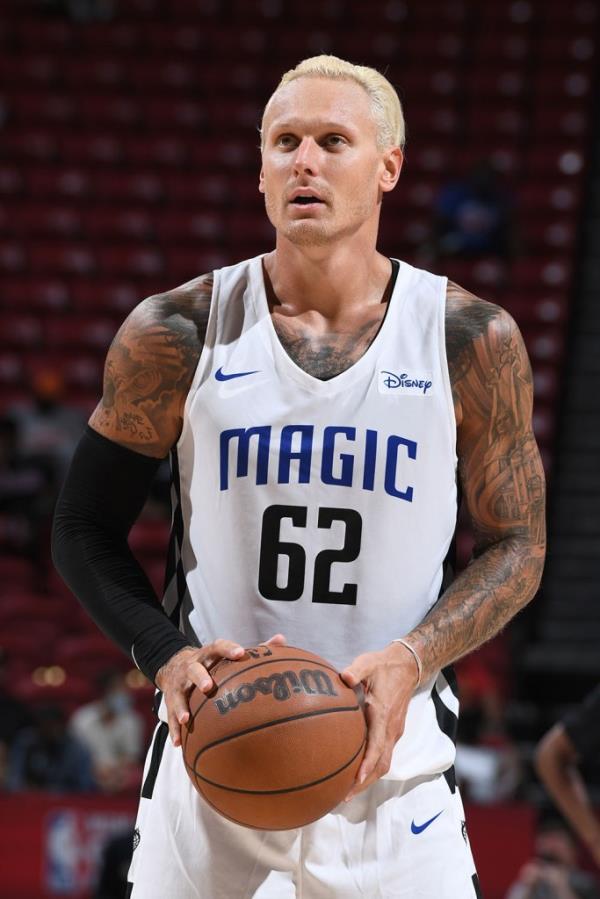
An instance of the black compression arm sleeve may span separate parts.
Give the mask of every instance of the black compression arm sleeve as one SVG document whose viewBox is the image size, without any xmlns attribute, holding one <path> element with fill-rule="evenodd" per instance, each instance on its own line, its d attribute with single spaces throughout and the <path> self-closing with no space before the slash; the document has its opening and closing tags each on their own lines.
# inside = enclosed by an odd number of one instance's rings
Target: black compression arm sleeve
<svg viewBox="0 0 600 899">
<path fill-rule="evenodd" d="M 128 546 L 127 536 L 142 508 L 160 461 L 129 450 L 103 437 L 88 426 L 75 453 L 55 510 L 52 538 L 52 560 L 65 581 L 100 628 L 129 655 L 148 678 L 153 681 L 160 667 L 176 652 L 190 643 L 166 616 L 147 577 Z"/>
</svg>

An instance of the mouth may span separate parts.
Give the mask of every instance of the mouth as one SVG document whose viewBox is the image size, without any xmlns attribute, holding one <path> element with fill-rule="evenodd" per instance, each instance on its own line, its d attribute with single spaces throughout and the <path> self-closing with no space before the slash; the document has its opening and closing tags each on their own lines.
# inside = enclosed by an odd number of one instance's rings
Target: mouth
<svg viewBox="0 0 600 899">
<path fill-rule="evenodd" d="M 320 205 L 324 205 L 325 201 L 314 195 L 308 194 L 299 194 L 292 198 L 290 202 L 292 205 L 306 207 Z"/>
</svg>

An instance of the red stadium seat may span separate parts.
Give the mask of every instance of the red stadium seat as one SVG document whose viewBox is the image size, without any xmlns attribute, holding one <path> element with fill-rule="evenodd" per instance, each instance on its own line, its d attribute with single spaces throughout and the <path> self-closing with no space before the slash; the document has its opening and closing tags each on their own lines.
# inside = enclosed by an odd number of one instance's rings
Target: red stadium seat
<svg viewBox="0 0 600 899">
<path fill-rule="evenodd" d="M 24 180 L 19 170 L 15 167 L 9 164 L 5 164 L 0 167 L 0 196 L 5 197 L 18 197 L 22 192 L 24 184 Z"/>
<path fill-rule="evenodd" d="M 3 344 L 22 349 L 39 346 L 42 336 L 42 328 L 39 319 L 31 315 L 12 312 L 10 313 L 3 312 L 0 316 L 0 332 L 2 335 Z"/>
<path fill-rule="evenodd" d="M 57 159 L 59 155 L 59 142 L 56 134 L 49 130 L 24 125 L 20 127 L 15 127 L 3 137 L 2 148 L 2 154 L 15 160 L 21 165 L 29 160 L 34 160 L 44 162 Z"/>
<path fill-rule="evenodd" d="M 163 56 L 170 54 L 177 58 L 181 58 L 188 55 L 195 59 L 200 58 L 200 53 L 217 46 L 212 43 L 215 32 L 216 22 L 211 23 L 210 33 L 204 22 L 200 24 L 198 15 L 191 16 L 188 22 L 181 24 L 176 14 L 166 29 L 163 22 L 140 21 L 136 23 L 144 47 L 151 52 L 158 52 Z M 234 35 L 233 29 L 228 25 L 228 31 Z M 203 56 L 209 55 L 204 52 Z"/>
<path fill-rule="evenodd" d="M 524 72 L 519 68 L 512 67 L 479 72 L 477 77 L 470 80 L 467 84 L 467 92 L 475 97 L 486 98 L 491 101 L 508 101 L 517 102 L 525 97 L 529 84 L 528 80 Z"/>
<path fill-rule="evenodd" d="M 524 110 L 520 110 L 516 104 L 490 105 L 480 101 L 469 108 L 467 118 L 467 127 L 470 133 L 474 135 L 484 134 L 488 138 L 501 141 L 506 138 L 523 139 L 529 124 L 529 119 Z"/>
<path fill-rule="evenodd" d="M 25 376 L 22 355 L 12 351 L 1 350 L 0 353 L 0 387 L 3 389 L 8 386 L 21 385 L 25 383 Z"/>
<path fill-rule="evenodd" d="M 532 180 L 521 185 L 519 193 L 519 199 L 521 215 L 533 216 L 540 216 L 545 219 L 550 209 L 552 214 L 560 213 L 570 216 L 576 216 L 582 200 L 581 186 L 577 177 L 567 180 L 563 177 L 560 182 L 555 178 L 537 181 Z"/>
<path fill-rule="evenodd" d="M 558 365 L 562 362 L 564 351 L 564 332 L 556 328 L 545 327 L 541 327 L 536 330 L 529 329 L 527 337 L 527 347 L 533 364 Z"/>
<path fill-rule="evenodd" d="M 15 30 L 19 46 L 35 48 L 36 52 L 74 49 L 76 38 L 74 30 L 67 21 L 45 21 L 40 18 L 36 17 L 26 19 L 16 24 Z"/>
<path fill-rule="evenodd" d="M 106 638 L 99 634 L 93 635 L 66 637 L 56 643 L 54 657 L 55 663 L 62 666 L 70 676 L 92 679 L 103 671 L 114 668 L 124 671 L 131 669 L 132 663 L 117 647 Z"/>
<path fill-rule="evenodd" d="M 581 140 L 588 132 L 591 124 L 590 118 L 585 109 L 573 109 L 571 103 L 563 101 L 562 107 L 553 103 L 551 107 L 544 104 L 536 104 L 534 111 L 532 126 L 535 134 L 546 139 L 552 139 L 555 143 L 558 138 L 571 142 L 576 141 L 581 145 Z"/>
<path fill-rule="evenodd" d="M 566 5 L 560 0 L 549 0 L 543 7 L 544 16 L 546 27 L 554 29 L 558 32 L 562 31 L 563 35 L 566 30 L 575 32 L 580 31 L 582 27 L 591 29 L 600 17 L 600 11 L 594 0 L 577 0 L 573 3 Z"/>
<path fill-rule="evenodd" d="M 77 56 L 65 59 L 61 64 L 61 78 L 72 88 L 79 90 L 83 88 L 91 91 L 112 88 L 119 89 L 126 82 L 129 72 L 128 66 L 124 62 L 108 55 L 104 56 L 99 54 L 98 56 Z"/>
<path fill-rule="evenodd" d="M 139 248 L 134 246 L 130 248 L 122 246 L 113 246 L 101 248 L 98 252 L 99 263 L 101 271 L 112 276 L 127 277 L 141 276 L 146 277 L 154 277 L 164 272 L 165 262 L 165 254 L 151 247 L 144 248 L 143 245 Z"/>
<path fill-rule="evenodd" d="M 115 165 L 121 163 L 125 157 L 122 140 L 120 135 L 101 133 L 90 134 L 72 133 L 62 134 L 60 142 L 60 157 L 64 162 L 74 165 L 90 166 L 95 169 L 99 164 L 107 164 Z"/>
<path fill-rule="evenodd" d="M 2 288 L 0 292 L 0 305 L 7 309 L 18 309 L 23 312 L 28 312 L 35 309 L 46 310 L 63 310 L 69 307 L 70 301 L 69 289 L 62 280 L 49 279 L 42 277 L 17 275 L 13 278 L 6 277 L 3 281 Z"/>
<path fill-rule="evenodd" d="M 21 589 L 27 589 L 31 588 L 34 582 L 36 573 L 33 564 L 29 559 L 16 556 L 12 556 L 0 555 L 0 581 L 1 587 L 0 592 L 3 604 L 12 590 Z M 12 398 L 10 391 L 6 390 L 3 394 L 2 399 L 7 400 Z M 17 392 L 13 396 L 18 396 Z"/>
<path fill-rule="evenodd" d="M 207 241 L 218 244 L 222 243 L 228 233 L 228 224 L 223 214 L 210 210 L 196 212 L 190 211 L 166 212 L 156 223 L 158 237 L 161 242 L 172 244 L 192 243 L 196 244 L 200 241 Z"/>
<path fill-rule="evenodd" d="M 95 242 L 99 240 L 111 242 L 120 239 L 133 242 L 153 240 L 156 235 L 157 220 L 143 207 L 119 208 L 95 207 L 85 212 L 81 231 Z"/>
<path fill-rule="evenodd" d="M 557 146 L 550 146 L 533 147 L 526 156 L 526 169 L 531 176 L 551 178 L 555 175 L 566 179 L 573 178 L 578 180 L 584 171 L 585 159 L 582 147 L 576 142 L 563 143 Z"/>
<path fill-rule="evenodd" d="M 586 106 L 591 102 L 593 84 L 592 73 L 588 72 L 586 68 L 576 68 L 570 67 L 562 72 L 539 70 L 533 83 L 534 91 L 540 102 L 549 102 L 562 104 L 567 100 L 572 108 Z"/>
<path fill-rule="evenodd" d="M 44 326 L 45 345 L 51 349 L 75 348 L 79 350 L 86 349 L 93 351 L 106 351 L 116 331 L 116 325 L 114 321 L 106 317 L 88 318 L 62 318 L 54 317 L 46 319 Z"/>
<path fill-rule="evenodd" d="M 85 200 L 92 194 L 93 182 L 89 173 L 80 167 L 68 167 L 64 168 L 56 167 L 48 168 L 36 167 L 29 170 L 27 174 L 27 184 L 29 192 L 38 199 L 46 198 L 51 199 L 68 197 L 77 200 Z"/>
<path fill-rule="evenodd" d="M 43 625 L 47 625 L 53 630 L 49 639 L 53 639 L 61 629 L 66 631 L 76 600 L 66 600 L 59 597 L 41 595 L 30 592 L 22 592 L 14 589 L 3 600 L 0 606 L 0 629 L 4 632 L 16 632 Z"/>
<path fill-rule="evenodd" d="M 136 522 L 130 532 L 128 539 L 129 544 L 135 555 L 141 558 L 149 556 L 164 559 L 169 539 L 170 526 L 168 522 L 161 520 L 142 520 Z"/>
<path fill-rule="evenodd" d="M 60 125 L 64 126 L 73 125 L 77 122 L 81 111 L 75 98 L 67 92 L 56 91 L 45 93 L 27 91 L 23 88 L 13 94 L 14 102 L 12 111 L 17 120 L 29 125 L 33 122 L 37 125 L 41 123 L 51 125 Z"/>
<path fill-rule="evenodd" d="M 113 272 L 112 280 L 103 281 L 85 279 L 72 288 L 73 305 L 79 314 L 84 314 L 110 312 L 122 317 L 143 299 L 144 295 L 133 282 L 116 279 Z"/>
<path fill-rule="evenodd" d="M 536 41 L 536 48 L 540 58 L 546 63 L 554 64 L 558 63 L 567 64 L 592 65 L 598 53 L 598 39 L 587 26 L 568 36 L 566 41 L 564 35 L 549 34 L 543 35 Z"/>
<path fill-rule="evenodd" d="M 91 274 L 97 267 L 96 258 L 87 244 L 72 242 L 74 243 L 37 243 L 30 246 L 30 262 L 36 271 L 54 275 L 81 274 Z"/>
<path fill-rule="evenodd" d="M 63 681 L 54 685 L 37 683 L 31 674 L 22 677 L 13 684 L 13 691 L 16 697 L 34 707 L 59 705 L 68 716 L 82 705 L 93 700 L 96 694 L 96 688 L 91 682 L 83 677 L 68 674 Z"/>
<path fill-rule="evenodd" d="M 120 90 L 113 95 L 99 94 L 86 94 L 84 99 L 82 93 L 80 104 L 80 116 L 82 121 L 95 127 L 104 126 L 111 126 L 119 129 L 131 128 L 141 125 L 143 118 L 143 111 L 141 105 L 132 96 L 124 96 Z"/>
<path fill-rule="evenodd" d="M 570 217 L 560 220 L 532 223 L 522 230 L 521 236 L 527 253 L 537 253 L 546 255 L 554 250 L 562 254 L 566 253 L 572 254 L 577 236 L 577 226 Z"/>
<path fill-rule="evenodd" d="M 434 137 L 445 136 L 452 139 L 458 130 L 460 118 L 457 111 L 453 104 L 445 104 L 424 107 L 417 103 L 413 105 L 407 102 L 404 109 L 409 128 L 411 140 L 430 142 Z"/>
<path fill-rule="evenodd" d="M 479 34 L 477 41 L 472 45 L 475 58 L 478 62 L 487 65 L 491 63 L 514 67 L 529 61 L 532 47 L 532 41 L 528 34 L 520 32 L 514 33 L 498 32 L 495 28 L 488 32 Z"/>
<path fill-rule="evenodd" d="M 181 138 L 172 136 L 162 136 L 150 138 L 146 135 L 141 137 L 133 135 L 124 138 L 124 154 L 128 162 L 145 168 L 156 165 L 180 168 L 189 162 L 189 143 Z"/>
<path fill-rule="evenodd" d="M 512 278 L 515 289 L 532 287 L 547 291 L 549 289 L 563 289 L 570 283 L 571 267 L 569 258 L 559 261 L 553 258 L 527 259 L 518 260 L 514 265 L 512 271 Z"/>
<path fill-rule="evenodd" d="M 95 182 L 98 191 L 101 196 L 112 199 L 116 202 L 135 202 L 153 204 L 162 200 L 164 196 L 164 185 L 161 178 L 152 170 L 125 172 L 119 170 L 115 172 L 98 172 Z"/>
<path fill-rule="evenodd" d="M 36 237 L 41 237 L 53 238 L 58 235 L 63 236 L 73 236 L 81 233 L 81 214 L 71 206 L 40 203 L 22 203 L 14 210 L 12 217 L 14 232 L 25 238 Z"/>
</svg>

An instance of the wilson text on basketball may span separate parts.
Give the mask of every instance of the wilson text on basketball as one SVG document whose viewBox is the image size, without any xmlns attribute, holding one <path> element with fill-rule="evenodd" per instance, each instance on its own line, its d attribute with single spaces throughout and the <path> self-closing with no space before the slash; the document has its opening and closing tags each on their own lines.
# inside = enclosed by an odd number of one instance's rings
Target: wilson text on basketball
<svg viewBox="0 0 600 899">
<path fill-rule="evenodd" d="M 242 703 L 248 703 L 255 699 L 257 694 L 268 695 L 279 701 L 284 701 L 290 698 L 293 693 L 304 693 L 310 695 L 316 694 L 334 696 L 338 695 L 330 677 L 327 673 L 319 669 L 310 669 L 306 668 L 297 673 L 293 671 L 288 671 L 260 677 L 252 682 L 245 682 L 233 690 L 227 692 L 213 701 L 220 714 L 224 715 L 233 710 Z"/>
</svg>

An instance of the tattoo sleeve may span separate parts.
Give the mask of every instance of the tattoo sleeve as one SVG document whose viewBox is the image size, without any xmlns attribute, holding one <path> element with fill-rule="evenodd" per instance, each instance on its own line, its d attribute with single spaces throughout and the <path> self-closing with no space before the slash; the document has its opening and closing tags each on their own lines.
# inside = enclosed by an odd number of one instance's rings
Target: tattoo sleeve
<svg viewBox="0 0 600 899">
<path fill-rule="evenodd" d="M 447 297 L 446 336 L 449 369 L 457 412 L 459 476 L 475 538 L 474 558 L 408 638 L 421 656 L 426 677 L 492 638 L 535 595 L 541 576 L 545 551 L 544 474 L 531 423 L 533 395 L 531 370 L 520 333 L 510 316 L 498 307 L 486 303 L 450 284 Z"/>
<path fill-rule="evenodd" d="M 89 424 L 102 435 L 125 447 L 149 456 L 164 457 L 179 437 L 185 400 L 199 359 L 205 337 L 212 290 L 212 275 L 207 275 L 178 290 L 148 298 L 133 310 L 115 336 L 106 359 L 102 399 L 90 418 Z"/>
</svg>

